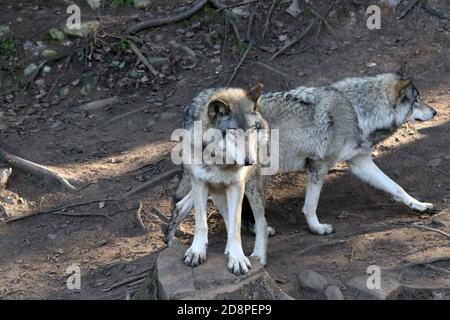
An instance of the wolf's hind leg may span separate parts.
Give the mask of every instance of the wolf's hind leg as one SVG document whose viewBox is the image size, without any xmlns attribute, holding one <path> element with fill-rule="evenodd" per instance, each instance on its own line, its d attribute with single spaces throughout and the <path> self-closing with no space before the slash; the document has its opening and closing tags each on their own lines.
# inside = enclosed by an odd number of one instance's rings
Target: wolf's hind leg
<svg viewBox="0 0 450 320">
<path fill-rule="evenodd" d="M 255 237 L 255 243 L 253 252 L 251 256 L 257 257 L 261 264 L 266 266 L 267 260 L 267 245 L 269 233 L 267 222 L 265 216 L 265 211 L 264 202 L 262 198 L 260 192 L 255 192 L 246 196 L 249 202 L 254 216 L 255 222 L 254 227 L 256 236 Z"/>
<path fill-rule="evenodd" d="M 330 167 L 323 163 L 318 163 L 310 162 L 308 166 L 308 180 L 306 189 L 305 202 L 303 208 L 303 212 L 307 222 L 309 229 L 314 233 L 321 235 L 329 234 L 333 232 L 333 227 L 328 224 L 324 224 L 320 223 L 317 216 L 316 211 L 318 204 L 322 187 L 327 173 Z"/>
<path fill-rule="evenodd" d="M 193 207 L 192 192 L 190 191 L 187 195 L 175 204 L 175 207 L 170 220 L 164 236 L 164 240 L 166 244 L 170 246 L 173 244 L 174 240 L 175 233 L 179 225 L 182 221 L 191 211 Z"/>
<path fill-rule="evenodd" d="M 410 196 L 404 189 L 391 179 L 379 169 L 369 155 L 354 157 L 349 162 L 352 173 L 359 177 L 362 180 L 377 188 L 378 188 L 392 195 L 394 199 L 403 203 L 413 209 L 420 211 L 425 211 L 434 209 L 434 204 L 421 202 Z"/>
</svg>

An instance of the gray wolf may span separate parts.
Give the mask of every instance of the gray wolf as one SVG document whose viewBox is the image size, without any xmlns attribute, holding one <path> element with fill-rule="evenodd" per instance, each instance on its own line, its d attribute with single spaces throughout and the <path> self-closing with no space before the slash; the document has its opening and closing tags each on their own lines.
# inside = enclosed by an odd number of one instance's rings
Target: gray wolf
<svg viewBox="0 0 450 320">
<path fill-rule="evenodd" d="M 426 121 L 432 119 L 437 112 L 421 100 L 419 92 L 410 80 L 397 73 L 386 73 L 374 76 L 348 78 L 325 87 L 300 87 L 291 91 L 268 93 L 261 96 L 260 103 L 261 114 L 267 121 L 271 129 L 279 128 L 279 164 L 281 172 L 288 172 L 306 169 L 308 177 L 304 205 L 302 210 L 310 230 L 316 234 L 323 235 L 333 232 L 333 226 L 319 222 L 316 212 L 323 183 L 327 174 L 334 164 L 341 161 L 347 162 L 352 173 L 369 184 L 388 193 L 396 200 L 415 210 L 423 212 L 434 209 L 433 204 L 419 201 L 411 196 L 401 187 L 380 170 L 372 160 L 372 147 L 392 134 L 407 121 Z M 263 192 L 249 192 L 245 192 L 250 204 L 264 198 Z M 252 215 L 243 211 L 243 217 L 251 219 Z M 256 209 L 251 208 L 254 214 Z"/>
<path fill-rule="evenodd" d="M 187 108 L 184 126 L 193 136 L 195 123 L 200 123 L 203 130 L 214 129 L 219 131 L 225 142 L 227 156 L 232 157 L 231 162 L 223 163 L 202 161 L 195 164 L 183 163 L 183 174 L 177 189 L 177 201 L 171 223 L 177 225 L 176 218 L 180 213 L 195 207 L 195 230 L 192 244 L 185 254 L 184 261 L 186 265 L 193 267 L 205 261 L 208 240 L 207 209 L 207 202 L 209 193 L 214 204 L 219 210 L 223 217 L 227 228 L 227 242 L 225 252 L 229 257 L 228 268 L 235 275 L 245 274 L 251 266 L 249 259 L 244 254 L 241 243 L 241 211 L 246 183 L 250 180 L 248 188 L 252 190 L 258 186 L 258 174 L 259 168 L 256 162 L 258 145 L 268 142 L 269 128 L 259 111 L 259 99 L 263 85 L 258 85 L 247 91 L 239 88 L 215 89 L 205 90 L 196 97 L 191 106 Z M 253 254 L 264 264 L 266 259 L 265 255 L 267 242 L 267 225 L 264 215 L 264 203 L 254 204 L 256 227 L 259 231 Z M 234 140 L 239 132 L 254 132 L 246 137 L 245 146 L 248 150 L 243 160 L 239 162 Z M 171 229 L 169 237 L 171 239 L 175 230 Z M 204 152 L 207 147 L 203 141 L 202 146 Z"/>
</svg>

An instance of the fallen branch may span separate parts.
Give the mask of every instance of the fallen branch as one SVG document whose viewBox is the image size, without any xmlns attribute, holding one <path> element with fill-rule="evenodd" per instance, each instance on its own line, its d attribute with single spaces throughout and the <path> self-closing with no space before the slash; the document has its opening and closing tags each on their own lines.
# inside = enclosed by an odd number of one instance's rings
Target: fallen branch
<svg viewBox="0 0 450 320">
<path fill-rule="evenodd" d="M 143 55 L 136 45 L 130 40 L 128 40 L 128 44 L 131 50 L 136 54 L 138 58 L 149 70 L 155 77 L 156 75 L 157 77 L 158 73 L 155 68 L 151 65 L 147 58 Z"/>
<path fill-rule="evenodd" d="M 266 18 L 266 22 L 265 22 L 263 31 L 262 36 L 263 40 L 264 39 L 270 27 L 271 21 L 271 19 L 273 12 L 276 8 L 278 4 L 279 0 L 273 0 L 270 8 Z"/>
<path fill-rule="evenodd" d="M 112 97 L 95 101 L 84 104 L 78 107 L 81 109 L 85 111 L 93 111 L 98 110 L 103 108 L 120 102 L 120 98 L 118 96 L 114 96 Z"/>
<path fill-rule="evenodd" d="M 133 34 L 147 28 L 157 27 L 169 24 L 178 22 L 186 19 L 190 17 L 198 12 L 203 9 L 203 8 L 210 0 L 198 0 L 192 7 L 186 11 L 176 16 L 163 18 L 146 20 L 130 27 L 123 33 L 127 35 Z"/>
<path fill-rule="evenodd" d="M 276 73 L 284 77 L 288 78 L 291 76 L 269 65 L 259 61 L 252 60 L 248 62 L 260 65 L 275 73 Z"/>
<path fill-rule="evenodd" d="M 105 125 L 109 125 L 114 122 L 118 120 L 122 119 L 129 116 L 143 111 L 149 108 L 149 106 L 144 106 L 146 107 L 139 108 L 135 110 L 130 111 L 117 116 L 111 119 L 105 123 Z"/>
<path fill-rule="evenodd" d="M 450 239 L 450 234 L 438 229 L 422 225 L 417 225 L 413 224 L 411 225 L 406 225 L 405 227 L 415 228 L 418 229 L 422 230 L 429 231 L 441 234 L 441 235 L 445 236 Z"/>
<path fill-rule="evenodd" d="M 162 180 L 170 177 L 180 172 L 180 168 L 176 168 L 168 171 L 155 177 L 152 179 L 142 184 L 128 192 L 123 196 L 123 198 L 127 198 L 149 187 Z"/>
<path fill-rule="evenodd" d="M 421 7 L 425 10 L 424 11 L 430 14 L 439 18 L 440 19 L 442 19 L 450 21 L 450 16 L 443 14 L 429 6 L 429 5 L 426 4 Z"/>
<path fill-rule="evenodd" d="M 59 212 L 50 213 L 53 215 L 57 215 L 77 217 L 103 217 L 111 221 L 115 221 L 112 218 L 105 214 L 87 213 L 73 213 Z"/>
<path fill-rule="evenodd" d="M 420 265 L 425 265 L 430 264 L 435 262 L 444 261 L 450 260 L 450 256 L 442 256 L 438 257 L 435 257 L 427 259 L 420 261 L 405 263 L 407 264 L 393 266 L 387 267 L 382 268 L 382 270 L 387 271 L 389 271 L 401 268 L 406 268 L 415 266 Z"/>
<path fill-rule="evenodd" d="M 308 33 L 312 28 L 317 20 L 313 19 L 311 22 L 308 26 L 303 32 L 300 36 L 290 41 L 280 49 L 268 60 L 269 62 L 272 61 L 289 48 L 294 45 L 301 41 Z"/>
<path fill-rule="evenodd" d="M 142 209 L 143 211 L 143 205 L 141 201 L 139 199 L 139 206 L 136 213 L 136 216 L 138 224 L 145 230 L 146 230 L 146 228 L 141 217 Z"/>
<path fill-rule="evenodd" d="M 238 64 L 235 68 L 232 75 L 231 76 L 226 85 L 228 87 L 231 83 L 235 77 L 242 64 L 246 58 L 250 50 L 251 50 L 253 46 L 250 42 L 250 44 L 245 52 L 242 57 Z"/>
<path fill-rule="evenodd" d="M 37 68 L 30 77 L 26 83 L 22 91 L 23 92 L 27 89 L 31 82 L 35 81 L 34 80 L 44 67 L 46 65 L 51 62 L 55 62 L 69 57 L 73 54 L 70 53 L 64 53 L 53 58 L 42 61 Z"/>
<path fill-rule="evenodd" d="M 220 12 L 226 9 L 228 9 L 236 7 L 243 6 L 253 3 L 261 1 L 262 0 L 247 0 L 249 1 L 245 1 L 238 3 L 225 6 L 222 7 L 216 10 L 216 12 Z"/>
<path fill-rule="evenodd" d="M 410 3 L 410 4 L 397 19 L 400 20 L 404 18 L 409 12 L 419 4 L 422 0 L 414 0 L 414 1 Z"/>
<path fill-rule="evenodd" d="M 77 179 L 70 179 L 70 182 L 64 177 L 58 173 L 44 166 L 30 161 L 19 157 L 8 152 L 0 148 L 0 161 L 3 161 L 11 166 L 23 171 L 39 176 L 52 179 L 58 182 L 68 189 L 72 191 L 76 190 L 76 185 L 84 184 L 84 181 Z"/>
<path fill-rule="evenodd" d="M 26 219 L 34 216 L 52 213 L 59 212 L 64 212 L 68 210 L 69 209 L 81 206 L 90 205 L 96 203 L 112 201 L 119 201 L 116 199 L 101 199 L 99 200 L 93 200 L 85 202 L 73 204 L 70 204 L 51 209 L 50 209 L 43 211 L 39 211 L 32 213 L 20 216 L 6 220 L 5 224 L 6 223 L 11 223 L 17 221 Z"/>
</svg>

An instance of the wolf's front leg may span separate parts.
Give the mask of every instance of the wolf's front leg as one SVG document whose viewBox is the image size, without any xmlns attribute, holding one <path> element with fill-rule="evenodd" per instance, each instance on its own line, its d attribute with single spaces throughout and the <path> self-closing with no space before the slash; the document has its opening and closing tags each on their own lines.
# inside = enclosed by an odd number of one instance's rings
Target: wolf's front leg
<svg viewBox="0 0 450 320">
<path fill-rule="evenodd" d="M 349 162 L 352 173 L 359 177 L 359 178 L 375 187 L 380 189 L 392 195 L 394 199 L 403 203 L 413 209 L 420 211 L 425 211 L 434 209 L 434 204 L 421 202 L 411 196 L 400 186 L 391 179 L 378 168 L 369 155 L 354 157 Z"/>
<path fill-rule="evenodd" d="M 242 248 L 241 237 L 241 216 L 242 204 L 244 193 L 244 184 L 242 183 L 230 185 L 226 190 L 226 192 L 228 211 L 227 236 L 227 243 L 225 253 L 229 255 L 228 269 L 236 275 L 246 274 L 251 266 L 249 259 L 245 255 Z"/>
<path fill-rule="evenodd" d="M 208 188 L 206 184 L 193 178 L 192 181 L 192 194 L 195 211 L 195 218 L 194 237 L 192 245 L 185 253 L 184 262 L 186 265 L 194 267 L 202 263 L 206 260 L 206 251 L 208 240 L 207 210 Z"/>
<path fill-rule="evenodd" d="M 333 232 L 333 227 L 328 224 L 323 224 L 319 222 L 316 212 L 320 196 L 321 191 L 325 178 L 330 166 L 322 163 L 315 163 L 313 162 L 308 165 L 308 178 L 305 197 L 305 200 L 303 208 L 303 212 L 307 222 L 309 229 L 314 233 L 320 235 L 324 235 L 329 234 Z"/>
</svg>

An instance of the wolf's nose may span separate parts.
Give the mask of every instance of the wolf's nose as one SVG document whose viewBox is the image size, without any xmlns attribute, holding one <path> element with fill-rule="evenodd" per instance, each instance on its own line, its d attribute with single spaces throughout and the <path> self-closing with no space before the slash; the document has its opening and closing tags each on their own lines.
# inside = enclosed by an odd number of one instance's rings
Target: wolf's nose
<svg viewBox="0 0 450 320">
<path fill-rule="evenodd" d="M 433 117 L 437 115 L 437 111 L 435 110 L 433 110 Z"/>
<path fill-rule="evenodd" d="M 249 166 L 252 165 L 252 164 L 249 159 L 250 158 L 246 157 L 244 163 L 245 166 Z"/>
</svg>

